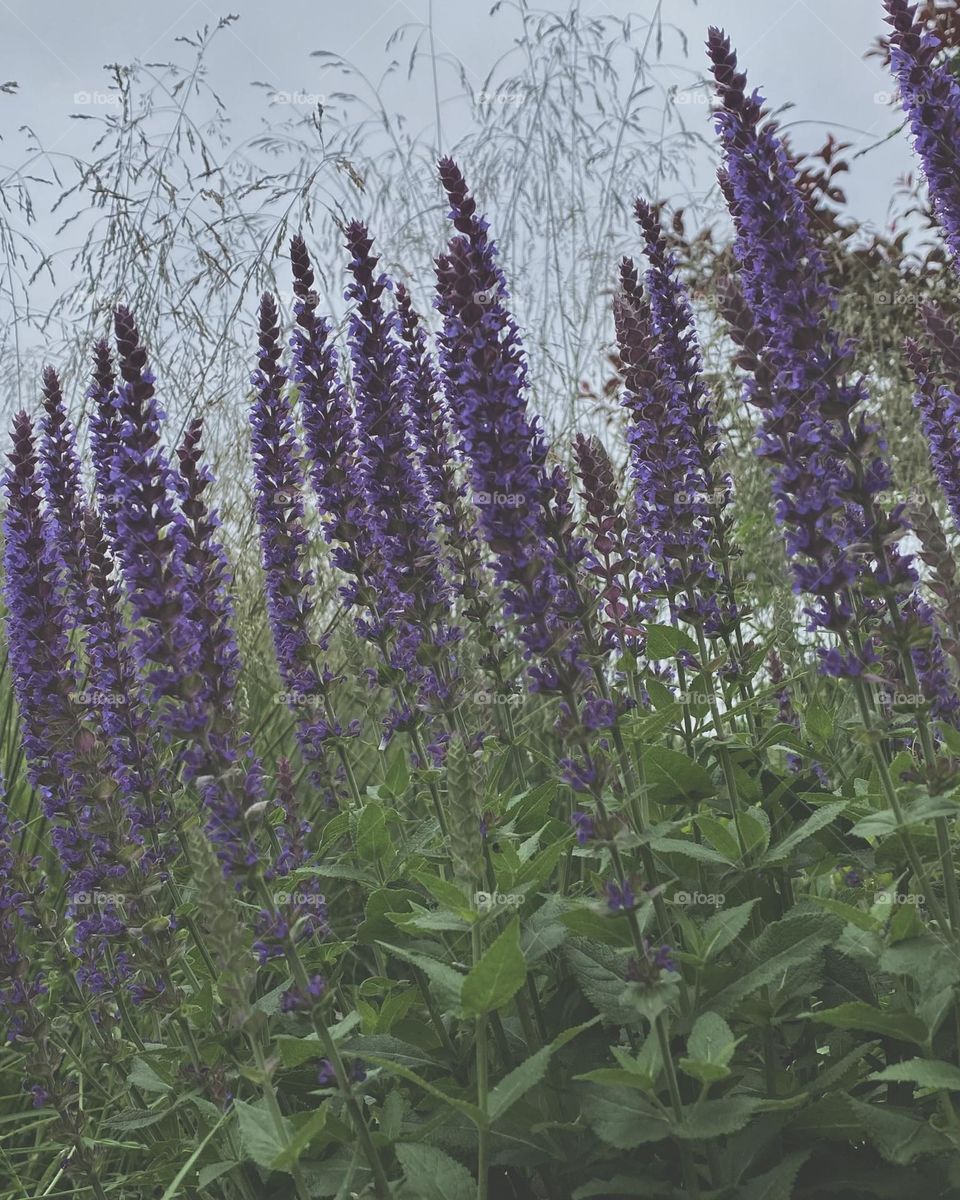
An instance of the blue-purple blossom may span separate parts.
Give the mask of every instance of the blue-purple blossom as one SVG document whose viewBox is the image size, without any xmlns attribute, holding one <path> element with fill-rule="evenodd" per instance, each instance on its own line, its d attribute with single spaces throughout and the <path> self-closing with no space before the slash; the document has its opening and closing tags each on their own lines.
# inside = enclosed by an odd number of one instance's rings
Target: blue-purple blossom
<svg viewBox="0 0 960 1200">
<path fill-rule="evenodd" d="M 598 437 L 586 437 L 578 432 L 573 442 L 581 496 L 586 514 L 584 521 L 589 549 L 584 561 L 584 570 L 600 583 L 601 618 L 608 644 L 624 648 L 642 645 L 643 632 L 640 622 L 653 616 L 651 606 L 641 598 L 642 577 L 638 572 L 626 515 L 618 490 L 610 457 Z"/>
<path fill-rule="evenodd" d="M 628 879 L 608 881 L 605 886 L 605 894 L 608 909 L 613 913 L 625 912 L 630 911 L 636 906 L 637 900 L 632 884 Z"/>
<path fill-rule="evenodd" d="M 949 506 L 956 527 L 960 529 L 960 395 L 954 389 L 960 385 L 960 339 L 953 333 L 943 315 L 932 309 L 923 314 L 937 352 L 928 359 L 915 339 L 908 339 L 905 348 L 916 386 L 914 399 L 928 445 L 933 470 Z M 944 373 L 951 383 L 941 382 L 933 363 L 936 359 L 942 360 Z"/>
<path fill-rule="evenodd" d="M 47 992 L 42 973 L 32 966 L 24 935 L 31 935 L 34 922 L 28 892 L 23 878 L 22 867 L 14 846 L 21 827 L 10 815 L 6 803 L 0 799 L 0 1043 L 16 1043 L 19 1038 L 29 1036 L 40 1019 L 37 1007 L 37 999 Z M 42 1089 L 35 1085 L 35 1100 Z"/>
<path fill-rule="evenodd" d="M 349 578 L 340 591 L 348 603 L 358 603 L 369 553 L 364 518 L 365 504 L 358 472 L 355 424 L 328 321 L 317 316 L 318 297 L 314 287 L 314 274 L 304 240 L 298 235 L 292 239 L 290 250 L 295 296 L 295 327 L 291 338 L 292 356 L 288 375 L 296 390 L 309 460 L 309 475 L 317 498 L 324 536 L 332 546 L 331 562 Z"/>
<path fill-rule="evenodd" d="M 264 874 L 273 890 L 273 905 L 260 910 L 257 922 L 257 939 L 254 945 L 261 962 L 282 955 L 295 943 L 327 932 L 327 908 L 318 875 L 307 875 L 289 880 L 289 876 L 311 865 L 313 858 L 307 842 L 312 830 L 309 822 L 304 817 L 296 792 L 289 760 L 282 759 L 278 762 L 276 803 L 282 818 L 274 828 L 278 847 L 273 863 Z M 317 976 L 309 996 L 313 1001 L 321 996 L 326 986 L 321 976 Z"/>
<path fill-rule="evenodd" d="M 960 158 L 960 86 L 950 63 L 940 62 L 941 42 L 933 32 L 926 30 L 917 5 L 904 0 L 885 0 L 887 22 L 892 28 L 890 36 L 890 67 L 899 84 L 899 100 L 908 118 L 916 152 L 923 166 L 933 208 L 956 266 L 960 270 L 960 178 L 956 167 Z"/>
<path fill-rule="evenodd" d="M 335 677 L 320 661 L 321 649 L 311 636 L 309 621 L 314 608 L 314 573 L 305 565 L 309 537 L 305 523 L 301 452 L 286 391 L 286 375 L 282 367 L 278 312 L 273 298 L 266 293 L 261 300 L 258 364 L 252 379 L 257 394 L 251 411 L 252 441 L 251 445 L 255 482 L 255 502 L 266 587 L 267 610 L 278 667 L 291 711 L 295 713 L 298 744 L 305 761 L 312 764 L 319 779 L 327 769 L 324 744 L 331 738 L 348 734 L 334 719 L 327 692 Z"/>
<path fill-rule="evenodd" d="M 708 40 L 720 105 L 715 118 L 725 158 L 720 181 L 738 232 L 735 244 L 744 301 L 740 316 L 750 326 L 732 331 L 738 343 L 757 349 L 766 369 L 762 380 L 747 386 L 746 398 L 761 408 L 760 452 L 770 466 L 778 520 L 784 528 L 797 590 L 814 598 L 808 611 L 814 626 L 844 635 L 854 621 L 854 597 L 859 596 L 861 624 L 875 608 L 881 594 L 893 612 L 917 579 L 910 560 L 895 545 L 907 530 L 900 507 L 884 512 L 878 498 L 890 487 L 890 474 L 877 428 L 861 411 L 867 395 L 862 380 L 850 381 L 853 349 L 828 323 L 834 302 L 823 258 L 810 229 L 810 217 L 796 183 L 795 169 L 774 122 L 766 118 L 758 92 L 750 93 L 725 34 L 712 28 Z M 837 674 L 862 674 L 873 657 L 867 635 L 864 652 L 834 648 L 823 659 L 824 669 Z"/>
<path fill-rule="evenodd" d="M 571 813 L 571 821 L 576 837 L 577 843 L 581 846 L 588 844 L 596 835 L 596 828 L 594 820 L 588 813 L 578 810 Z"/>
<path fill-rule="evenodd" d="M 66 603 L 72 624 L 83 624 L 86 613 L 86 565 L 81 516 L 83 505 L 83 489 L 75 433 L 67 418 L 59 378 L 53 368 L 45 367 L 42 376 L 42 387 L 45 415 L 41 425 L 40 462 L 49 519 L 50 532 L 60 565 Z"/>
<path fill-rule="evenodd" d="M 451 416 L 460 438 L 482 535 L 495 557 L 495 581 L 501 588 L 505 612 L 516 619 L 534 687 L 545 690 L 568 688 L 580 676 L 579 641 L 572 624 L 579 603 L 570 586 L 567 569 L 583 552 L 569 532 L 571 523 L 569 490 L 561 470 L 547 468 L 547 445 L 538 420 L 527 413 L 527 369 L 519 331 L 508 310 L 508 292 L 494 243 L 457 166 L 447 158 L 440 163 L 440 176 L 450 202 L 450 216 L 456 231 L 445 254 L 437 258 L 437 305 L 444 322 L 438 342 Z"/>
<path fill-rule="evenodd" d="M 111 546 L 115 543 L 117 534 L 116 521 L 116 481 L 113 471 L 113 461 L 119 438 L 120 419 L 118 411 L 119 398 L 116 389 L 116 382 L 110 345 L 106 340 L 100 339 L 94 343 L 91 383 L 84 397 L 91 403 L 88 424 L 96 495 L 102 515 L 103 524 Z"/>
</svg>

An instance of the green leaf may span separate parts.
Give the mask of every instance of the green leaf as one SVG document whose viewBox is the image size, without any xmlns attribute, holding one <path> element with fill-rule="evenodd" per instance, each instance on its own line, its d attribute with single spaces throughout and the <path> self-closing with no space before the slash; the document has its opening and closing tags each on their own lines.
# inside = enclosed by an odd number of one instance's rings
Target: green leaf
<svg viewBox="0 0 960 1200">
<path fill-rule="evenodd" d="M 647 1078 L 643 1076 L 618 1067 L 602 1067 L 574 1076 L 575 1080 L 593 1083 L 600 1085 L 627 1088 L 632 1088 L 649 1093 L 653 1091 L 653 1086 Z"/>
<path fill-rule="evenodd" d="M 471 1174 L 458 1162 L 440 1149 L 421 1143 L 399 1143 L 395 1148 L 397 1156 L 405 1175 L 405 1191 L 409 1188 L 409 1196 L 418 1200 L 475 1200 L 477 1186 Z"/>
<path fill-rule="evenodd" d="M 740 825 L 743 835 L 745 853 L 750 855 L 757 847 L 761 847 L 762 852 L 766 852 L 770 840 L 771 830 L 769 818 L 762 808 L 754 806 L 740 813 Z"/>
<path fill-rule="evenodd" d="M 697 656 L 698 648 L 696 644 L 689 636 L 672 626 L 654 624 L 646 625 L 647 638 L 644 654 L 649 661 L 659 661 L 665 659 L 675 658 L 678 652 L 683 650 Z"/>
<path fill-rule="evenodd" d="M 444 1011 L 460 1014 L 462 990 L 466 978 L 449 965 L 438 960 L 383 942 L 378 942 L 381 946 L 391 954 L 415 966 L 426 975 L 436 992 L 436 997 Z"/>
<path fill-rule="evenodd" d="M 865 1130 L 879 1153 L 889 1162 L 899 1165 L 907 1165 L 919 1156 L 926 1154 L 942 1154 L 952 1149 L 952 1143 L 942 1134 L 938 1132 L 926 1121 L 888 1107 L 883 1108 L 846 1097 L 847 1106 Z"/>
<path fill-rule="evenodd" d="M 526 962 L 531 964 L 559 946 L 565 941 L 568 931 L 561 919 L 568 902 L 564 897 L 552 896 L 538 909 L 526 919 L 521 937 L 521 946 Z"/>
<path fill-rule="evenodd" d="M 198 1171 L 197 1178 L 197 1185 L 201 1192 L 206 1190 L 209 1184 L 221 1176 L 234 1168 L 238 1164 L 234 1162 L 214 1162 L 203 1167 Z"/>
<path fill-rule="evenodd" d="M 391 761 L 386 773 L 384 785 L 392 797 L 399 800 L 406 794 L 410 784 L 410 777 L 407 762 L 407 756 L 405 748 L 398 748 Z"/>
<path fill-rule="evenodd" d="M 743 974 L 710 1000 L 711 1008 L 720 1013 L 729 1012 L 743 999 L 763 987 L 780 982 L 789 969 L 812 960 L 831 939 L 827 933 L 810 933 L 793 944 L 768 957 L 753 969 Z"/>
<path fill-rule="evenodd" d="M 650 799 L 658 803 L 672 803 L 689 805 L 696 801 L 714 796 L 717 790 L 712 776 L 706 769 L 683 753 L 658 745 L 642 745 L 640 749 Z"/>
<path fill-rule="evenodd" d="M 824 1011 L 807 1014 L 809 1020 L 836 1028 L 861 1030 L 921 1045 L 926 1043 L 928 1036 L 927 1028 L 918 1018 L 906 1013 L 879 1009 L 863 1002 L 849 1002 Z"/>
<path fill-rule="evenodd" d="M 572 1200 L 619 1200 L 623 1197 L 639 1197 L 655 1200 L 675 1195 L 673 1188 L 668 1184 L 658 1182 L 654 1180 L 618 1175 L 611 1179 L 602 1181 L 595 1181 L 578 1188 L 572 1193 Z"/>
<path fill-rule="evenodd" d="M 708 1139 L 732 1134 L 743 1128 L 757 1110 L 761 1102 L 758 1097 L 742 1096 L 726 1096 L 721 1099 L 704 1101 L 684 1107 L 681 1123 L 673 1125 L 676 1136 L 686 1140 Z"/>
<path fill-rule="evenodd" d="M 257 1165 L 266 1169 L 274 1169 L 274 1163 L 283 1153 L 285 1148 L 265 1107 L 235 1099 L 233 1107 L 238 1117 L 241 1147 L 245 1158 L 254 1161 Z M 290 1124 L 284 1119 L 285 1127 Z"/>
<path fill-rule="evenodd" d="M 626 956 L 607 946 L 586 940 L 573 939 L 564 947 L 564 954 L 585 996 L 603 1016 L 618 1024 L 633 1024 L 636 1020 L 636 1012 L 624 1002 Z"/>
<path fill-rule="evenodd" d="M 685 1073 L 705 1084 L 717 1082 L 727 1077 L 730 1073 L 728 1065 L 733 1055 L 737 1043 L 730 1028 L 724 1019 L 714 1012 L 706 1012 L 698 1018 L 687 1040 L 687 1057 L 680 1059 L 678 1064 Z"/>
<path fill-rule="evenodd" d="M 663 1110 L 656 1109 L 637 1091 L 619 1088 L 592 1088 L 583 1103 L 584 1117 L 597 1135 L 609 1145 L 622 1150 L 628 1150 L 667 1138 L 672 1130 Z"/>
<path fill-rule="evenodd" d="M 291 1137 L 289 1146 L 282 1150 L 273 1163 L 273 1169 L 288 1171 L 299 1159 L 310 1143 L 323 1129 L 326 1123 L 328 1108 L 324 1106 L 309 1114 L 306 1120 L 302 1122 Z"/>
<path fill-rule="evenodd" d="M 705 922 L 702 933 L 702 959 L 708 961 L 723 950 L 738 937 L 749 921 L 751 912 L 758 899 L 752 899 L 738 906 L 720 910 Z"/>
<path fill-rule="evenodd" d="M 804 723 L 807 733 L 818 745 L 822 745 L 830 739 L 833 733 L 833 720 L 830 711 L 816 700 L 811 700 L 806 707 L 804 713 Z"/>
<path fill-rule="evenodd" d="M 882 1070 L 871 1075 L 870 1078 L 876 1080 L 911 1082 L 923 1088 L 931 1088 L 941 1090 L 960 1091 L 960 1067 L 939 1060 L 914 1059 L 909 1061 L 892 1064 Z"/>
<path fill-rule="evenodd" d="M 165 1093 L 171 1091 L 171 1085 L 161 1078 L 150 1064 L 141 1058 L 136 1058 L 128 1075 L 128 1082 L 143 1091 L 159 1093 Z"/>
<path fill-rule="evenodd" d="M 528 1091 L 543 1079 L 546 1074 L 552 1053 L 552 1047 L 544 1046 L 501 1080 L 492 1090 L 488 1098 L 488 1115 L 490 1120 L 494 1121 L 504 1114 Z"/>
<path fill-rule="evenodd" d="M 522 986 L 526 977 L 526 965 L 520 945 L 520 921 L 515 917 L 487 950 L 463 981 L 461 996 L 464 1015 L 468 1017 L 490 1012 L 506 1004 Z"/>
<path fill-rule="evenodd" d="M 607 946 L 618 947 L 626 947 L 632 944 L 630 932 L 625 922 L 614 917 L 607 912 L 599 912 L 595 909 L 578 905 L 568 909 L 561 917 L 561 925 L 577 936 L 595 941 Z"/>
<path fill-rule="evenodd" d="M 727 858 L 716 850 L 703 844 L 692 841 L 662 837 L 651 838 L 649 843 L 652 849 L 663 854 L 677 854 L 694 860 L 708 863 L 719 866 L 734 866 L 734 862 Z"/>
<path fill-rule="evenodd" d="M 730 862 L 735 864 L 740 858 L 740 850 L 735 831 L 728 822 L 706 814 L 700 814 L 695 819 L 697 824 L 703 834 L 714 848 Z"/>
<path fill-rule="evenodd" d="M 373 802 L 368 802 L 361 812 L 357 821 L 356 844 L 357 855 L 362 861 L 376 863 L 393 854 L 393 842 L 387 826 L 387 810 Z"/>
<path fill-rule="evenodd" d="M 543 1079 L 547 1071 L 550 1059 L 556 1050 L 569 1042 L 584 1030 L 596 1024 L 596 1018 L 579 1026 L 566 1030 L 551 1043 L 543 1047 L 504 1077 L 491 1091 L 488 1097 L 487 1113 L 491 1122 L 502 1116 L 528 1091 Z"/>
<path fill-rule="evenodd" d="M 366 1054 L 364 1059 L 374 1065 L 379 1066 L 388 1072 L 415 1084 L 428 1094 L 468 1116 L 478 1128 L 483 1127 L 487 1122 L 481 1110 L 471 1103 L 450 1095 L 409 1068 L 391 1059 L 372 1054 Z"/>
<path fill-rule="evenodd" d="M 838 801 L 825 804 L 821 807 L 763 856 L 760 865 L 767 866 L 787 861 L 791 853 L 807 839 L 820 830 L 830 825 L 846 808 L 846 801 Z"/>
<path fill-rule="evenodd" d="M 811 1148 L 789 1154 L 771 1170 L 740 1185 L 737 1192 L 739 1200 L 792 1200 L 795 1181 L 800 1169 L 812 1152 Z"/>
<path fill-rule="evenodd" d="M 858 928 L 866 932 L 876 932 L 882 927 L 882 923 L 868 912 L 832 898 L 811 895 L 810 899 L 828 911 L 833 913 Z"/>
<path fill-rule="evenodd" d="M 163 1193 L 161 1200 L 172 1200 L 180 1195 L 180 1186 L 194 1168 L 195 1164 L 214 1136 L 231 1115 L 229 1111 L 224 1113 L 187 1158 Z"/>
<path fill-rule="evenodd" d="M 279 1035 L 275 1039 L 281 1062 L 286 1067 L 296 1067 L 303 1063 L 322 1056 L 322 1046 L 315 1032 L 301 1037 L 297 1037 L 290 1035 Z"/>
</svg>

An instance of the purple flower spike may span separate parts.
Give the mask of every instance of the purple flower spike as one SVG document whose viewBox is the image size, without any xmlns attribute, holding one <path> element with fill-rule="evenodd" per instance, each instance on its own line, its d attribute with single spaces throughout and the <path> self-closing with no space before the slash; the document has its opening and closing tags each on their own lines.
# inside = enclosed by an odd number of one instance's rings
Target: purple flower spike
<svg viewBox="0 0 960 1200">
<path fill-rule="evenodd" d="M 926 309 L 924 316 L 931 343 L 937 348 L 931 360 L 939 360 L 943 374 L 951 383 L 941 383 L 931 361 L 927 359 L 916 340 L 908 339 L 904 347 L 916 385 L 914 401 L 928 445 L 933 470 L 947 501 L 956 527 L 960 530 L 960 396 L 955 389 L 960 386 L 960 341 L 942 314 L 933 309 Z"/>
<path fill-rule="evenodd" d="M 445 254 L 437 258 L 438 307 L 444 322 L 438 344 L 451 414 L 461 440 L 482 535 L 495 557 L 495 577 L 508 615 L 516 618 L 534 688 L 549 691 L 571 686 L 580 676 L 579 644 L 571 624 L 578 605 L 569 585 L 567 569 L 578 556 L 576 539 L 557 534 L 569 526 L 569 495 L 563 472 L 546 470 L 547 446 L 538 419 L 528 416 L 526 399 L 527 369 L 518 329 L 507 309 L 508 293 L 494 243 L 456 164 L 444 158 L 439 167 L 456 233 Z"/>
<path fill-rule="evenodd" d="M 91 402 L 89 427 L 96 493 L 103 516 L 103 523 L 111 545 L 115 545 L 117 534 L 115 504 L 115 478 L 113 472 L 113 461 L 118 446 L 120 421 L 118 410 L 119 399 L 117 393 L 111 350 L 106 340 L 99 340 L 94 344 L 92 380 L 85 397 Z"/>
<path fill-rule="evenodd" d="M 364 505 L 357 466 L 356 431 L 345 386 L 341 380 L 339 362 L 331 337 L 330 323 L 317 316 L 318 301 L 309 254 L 301 236 L 293 237 L 290 250 L 295 292 L 295 329 L 291 339 L 292 359 L 289 375 L 297 390 L 312 483 L 316 493 L 325 537 L 334 547 L 333 564 L 352 578 L 357 578 L 368 550 L 363 522 Z M 358 599 L 353 587 L 343 590 L 348 603 Z"/>
<path fill-rule="evenodd" d="M 42 425 L 40 459 L 52 535 L 62 571 L 66 601 L 73 623 L 81 624 L 85 622 L 86 606 L 85 574 L 87 569 L 81 520 L 83 493 L 75 433 L 67 418 L 59 378 L 52 368 L 48 367 L 43 370 L 42 385 L 45 415 Z"/>
<path fill-rule="evenodd" d="M 262 564 L 265 571 L 268 615 L 278 665 L 290 708 L 297 718 L 297 738 L 303 758 L 316 768 L 319 784 L 326 774 L 324 743 L 333 736 L 345 736 L 345 731 L 327 716 L 328 673 L 317 662 L 320 651 L 310 635 L 309 620 L 313 607 L 314 575 L 305 564 L 309 536 L 305 524 L 301 452 L 286 391 L 286 373 L 282 369 L 278 311 L 273 297 L 266 293 L 261 300 L 259 364 L 253 376 L 256 398 L 251 411 L 252 449 Z"/>
<path fill-rule="evenodd" d="M 720 106 L 715 116 L 724 156 L 721 184 L 734 220 L 744 306 L 739 306 L 734 338 L 765 365 L 762 374 L 747 391 L 747 399 L 763 410 L 759 450 L 770 466 L 778 521 L 784 526 L 788 552 L 794 561 L 795 590 L 812 597 L 811 626 L 844 635 L 854 620 L 854 596 L 859 596 L 861 625 L 885 602 L 894 616 L 917 579 L 910 560 L 896 546 L 907 530 L 901 507 L 885 512 L 878 498 L 890 487 L 890 472 L 877 429 L 861 412 L 868 395 L 861 379 L 850 380 L 854 347 L 840 339 L 828 322 L 834 303 L 823 258 L 810 229 L 810 217 L 796 183 L 795 170 L 774 121 L 766 120 L 759 92 L 750 93 L 726 35 L 711 28 L 708 43 Z M 831 651 L 823 666 L 832 673 L 862 675 L 873 658 L 868 636 L 864 653 Z"/>
<path fill-rule="evenodd" d="M 418 616 L 418 628 L 449 610 L 449 590 L 440 573 L 439 557 L 424 484 L 413 463 L 413 441 L 405 409 L 404 378 L 405 360 L 397 317 L 383 308 L 383 295 L 391 286 L 387 277 L 378 271 L 378 259 L 372 252 L 372 240 L 362 222 L 352 222 L 347 229 L 347 246 L 351 253 L 350 271 L 354 278 L 345 295 L 354 305 L 349 324 L 358 433 L 359 477 L 367 506 L 366 521 L 371 544 L 379 563 L 377 608 L 388 625 L 397 624 L 407 645 L 406 654 L 415 648 L 415 628 L 409 619 Z"/>
<path fill-rule="evenodd" d="M 890 67 L 898 82 L 900 102 L 908 118 L 916 152 L 923 166 L 934 211 L 942 229 L 956 267 L 960 268 L 960 179 L 956 168 L 960 158 L 960 86 L 949 64 L 936 62 L 941 48 L 937 36 L 925 30 L 917 5 L 904 0 L 884 0 L 888 15 L 885 21 L 893 27 L 890 37 Z"/>
</svg>

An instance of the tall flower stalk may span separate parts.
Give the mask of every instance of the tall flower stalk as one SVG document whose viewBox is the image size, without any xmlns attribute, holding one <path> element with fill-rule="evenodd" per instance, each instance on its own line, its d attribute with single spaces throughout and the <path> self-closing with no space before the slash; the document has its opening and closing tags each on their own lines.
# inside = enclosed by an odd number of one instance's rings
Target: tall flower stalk
<svg viewBox="0 0 960 1200">
<path fill-rule="evenodd" d="M 823 259 L 809 228 L 809 214 L 795 181 L 795 169 L 772 120 L 766 118 L 758 92 L 750 93 L 726 35 L 713 27 L 707 41 L 720 104 L 715 120 L 724 154 L 721 183 L 733 217 L 743 297 L 756 331 L 743 339 L 754 341 L 766 366 L 762 388 L 747 388 L 746 399 L 761 407 L 760 452 L 770 466 L 778 520 L 784 529 L 797 591 L 810 597 L 811 628 L 835 633 L 841 643 L 821 652 L 824 671 L 852 679 L 864 725 L 874 729 L 869 682 L 881 657 L 880 639 L 892 647 L 909 688 L 920 692 L 912 650 L 926 634 L 912 599 L 917 578 L 912 562 L 898 545 L 908 531 L 902 504 L 888 510 L 881 501 L 891 482 L 884 444 L 874 423 L 862 412 L 868 395 L 862 380 L 849 380 L 855 347 L 841 340 L 829 322 L 834 303 Z M 953 932 L 960 935 L 960 903 L 945 820 L 938 819 L 938 839 Z M 903 813 L 879 739 L 870 739 L 887 800 L 899 820 Z M 912 870 L 925 887 L 929 882 L 912 838 L 905 831 L 904 840 Z M 932 769 L 935 753 L 922 711 L 917 717 L 925 759 Z M 949 926 L 939 902 L 931 895 L 931 907 L 942 929 Z"/>
</svg>

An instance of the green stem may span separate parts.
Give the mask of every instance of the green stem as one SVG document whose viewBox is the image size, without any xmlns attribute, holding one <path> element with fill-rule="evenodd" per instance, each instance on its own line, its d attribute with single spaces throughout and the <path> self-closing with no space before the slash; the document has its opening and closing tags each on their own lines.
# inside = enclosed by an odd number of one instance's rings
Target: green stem
<svg viewBox="0 0 960 1200">
<path fill-rule="evenodd" d="M 483 1013 L 476 1018 L 476 1051 L 477 1105 L 482 1115 L 483 1122 L 478 1131 L 477 1172 L 477 1200 L 488 1200 L 489 1150 L 489 1130 L 487 1118 L 488 1096 L 487 1025 L 487 1016 Z M 478 963 L 482 956 L 482 943 L 479 923 L 475 923 L 472 930 L 472 950 L 474 966 Z"/>
<path fill-rule="evenodd" d="M 928 905 L 943 933 L 951 928 L 945 912 L 934 893 L 931 882 L 921 859 L 910 831 L 884 754 L 874 727 L 866 687 L 862 679 L 858 678 L 853 681 L 863 724 L 868 736 L 869 743 L 884 795 L 896 819 L 907 857 L 915 877 L 923 888 Z"/>
<path fill-rule="evenodd" d="M 276 1134 L 285 1151 L 290 1149 L 290 1140 L 288 1136 L 286 1122 L 280 1109 L 272 1079 L 272 1074 L 266 1063 L 258 1032 L 254 1031 L 249 1039 L 258 1069 L 262 1077 L 262 1089 L 274 1126 Z M 310 1195 L 298 1161 L 294 1160 L 289 1164 L 298 1200 L 310 1200 Z"/>
</svg>

